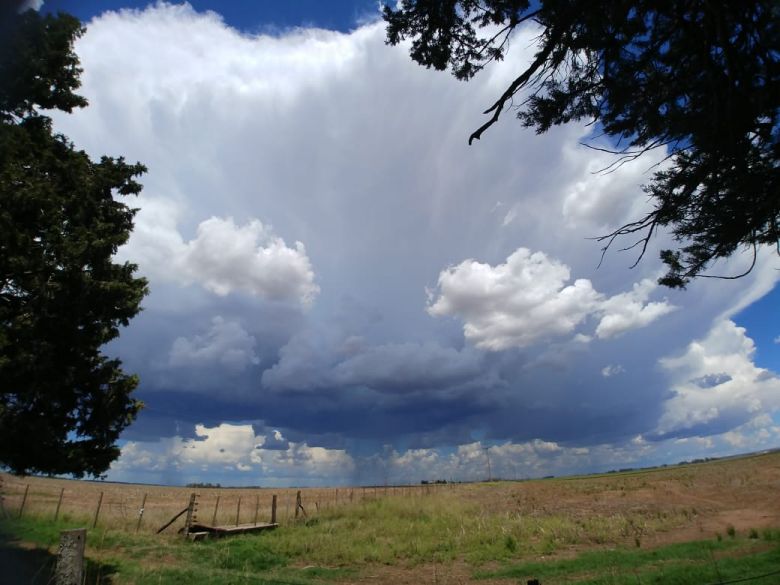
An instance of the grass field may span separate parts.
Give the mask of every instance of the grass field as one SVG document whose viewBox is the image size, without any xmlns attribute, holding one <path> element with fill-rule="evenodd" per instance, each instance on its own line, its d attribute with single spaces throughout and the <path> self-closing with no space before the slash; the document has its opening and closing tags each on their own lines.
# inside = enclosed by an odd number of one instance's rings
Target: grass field
<svg viewBox="0 0 780 585">
<path fill-rule="evenodd" d="M 261 521 L 266 521 L 272 492 L 280 495 L 279 530 L 203 543 L 186 542 L 171 529 L 169 534 L 153 535 L 155 529 L 186 504 L 191 489 L 141 486 L 2 476 L 6 517 L 1 527 L 6 548 L 13 546 L 45 560 L 55 548 L 61 528 L 91 525 L 100 491 L 104 494 L 97 528 L 89 532 L 88 553 L 92 582 L 122 584 L 211 583 L 523 583 L 533 577 L 548 583 L 717 583 L 745 577 L 766 575 L 750 583 L 780 583 L 780 461 L 780 452 L 765 455 L 620 474 L 532 481 L 376 489 L 302 490 L 308 517 L 297 522 L 293 518 L 295 490 L 200 490 L 200 518 L 210 520 L 219 495 L 221 522 L 235 522 L 239 495 L 242 499 L 240 522 L 252 522 L 256 505 Z M 148 500 L 141 530 L 136 534 L 137 510 L 145 492 Z M 62 488 L 66 493 L 57 522 L 52 519 Z M 30 486 L 22 519 L 17 518 L 26 484 Z M 50 568 L 39 571 L 40 583 L 46 583 Z"/>
</svg>

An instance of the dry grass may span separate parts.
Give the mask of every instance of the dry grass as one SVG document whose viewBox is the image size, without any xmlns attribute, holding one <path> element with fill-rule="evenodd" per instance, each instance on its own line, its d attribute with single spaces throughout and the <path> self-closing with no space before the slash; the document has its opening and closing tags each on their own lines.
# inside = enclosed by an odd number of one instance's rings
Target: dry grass
<svg viewBox="0 0 780 585">
<path fill-rule="evenodd" d="M 23 511 L 24 515 L 54 518 L 62 491 L 59 519 L 78 519 L 91 524 L 102 494 L 98 523 L 99 527 L 118 529 L 134 532 L 138 524 L 139 512 L 146 496 L 140 532 L 154 532 L 174 515 L 186 507 L 193 492 L 198 494 L 197 520 L 204 523 L 211 523 L 216 509 L 216 525 L 235 524 L 237 519 L 242 523 L 270 521 L 272 496 L 277 494 L 277 522 L 284 524 L 294 520 L 297 488 L 192 488 L 46 478 L 29 476 L 23 477 L 0 473 L 0 492 L 5 510 L 12 517 L 17 516 L 22 506 L 25 489 L 29 489 Z M 302 488 L 302 503 L 309 516 L 332 508 L 386 496 L 426 491 L 421 485 L 408 487 L 368 488 Z"/>
<path fill-rule="evenodd" d="M 379 488 L 302 489 L 302 499 L 308 513 L 307 522 L 294 522 L 295 489 L 199 489 L 199 521 L 211 522 L 218 496 L 220 501 L 217 523 L 235 523 L 239 496 L 241 500 L 240 523 L 253 522 L 257 503 L 258 521 L 268 521 L 272 495 L 278 495 L 279 531 L 194 545 L 173 535 L 181 520 L 164 537 L 149 534 L 186 506 L 193 489 L 64 480 L 0 475 L 5 512 L 11 517 L 18 516 L 25 488 L 30 485 L 22 521 L 7 523 L 18 539 L 54 549 L 59 529 L 77 524 L 90 526 L 101 491 L 104 495 L 97 531 L 90 531 L 92 561 L 117 566 L 116 585 L 247 582 L 250 572 L 258 583 L 321 583 L 319 575 L 331 580 L 364 583 L 473 583 L 478 572 L 486 585 L 542 575 L 555 582 L 577 582 L 591 575 L 606 575 L 622 564 L 642 573 L 642 582 L 655 582 L 671 571 L 695 571 L 673 582 L 711 582 L 712 554 L 718 555 L 718 572 L 727 568 L 730 575 L 759 574 L 774 570 L 780 560 L 780 508 L 776 505 L 780 481 L 780 452 L 687 466 L 606 475 L 517 482 Z M 140 535 L 134 534 L 143 494 L 148 497 Z M 61 491 L 64 495 L 58 524 L 51 523 Z"/>
<path fill-rule="evenodd" d="M 640 542 L 643 546 L 725 535 L 729 525 L 740 531 L 780 526 L 780 510 L 775 499 L 780 487 L 780 452 L 765 455 L 653 470 L 577 478 L 437 486 L 301 489 L 303 503 L 310 518 L 341 507 L 381 498 L 401 499 L 416 503 L 399 507 L 430 515 L 440 508 L 467 515 L 502 535 L 546 542 L 550 551 L 566 546 Z M 211 523 L 219 497 L 216 524 L 235 524 L 240 500 L 239 522 L 269 521 L 272 495 L 278 496 L 277 520 L 284 525 L 294 520 L 296 489 L 265 489 L 183 488 L 0 475 L 4 508 L 11 517 L 19 513 L 25 488 L 30 485 L 23 514 L 53 518 L 62 491 L 60 518 L 81 519 L 91 525 L 99 498 L 103 494 L 98 526 L 134 532 L 144 494 L 147 498 L 140 532 L 152 532 L 186 506 L 193 490 L 199 495 L 198 521 Z"/>
</svg>

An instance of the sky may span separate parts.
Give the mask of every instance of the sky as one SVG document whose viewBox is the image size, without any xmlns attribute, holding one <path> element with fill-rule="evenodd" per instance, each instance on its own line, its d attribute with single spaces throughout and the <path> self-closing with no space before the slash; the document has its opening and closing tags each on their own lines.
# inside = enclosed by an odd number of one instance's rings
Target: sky
<svg viewBox="0 0 780 585">
<path fill-rule="evenodd" d="M 229 485 L 358 485 L 486 478 L 489 456 L 492 476 L 514 479 L 652 465 L 780 447 L 780 319 L 777 314 L 780 259 L 770 250 L 761 250 L 754 272 L 740 280 L 700 279 L 681 292 L 657 286 L 663 268 L 657 254 L 672 241 L 660 233 L 636 268 L 634 253 L 609 250 L 600 266 L 600 244 L 593 239 L 639 217 L 650 205 L 641 189 L 664 158 L 662 152 L 652 152 L 610 174 L 599 171 L 613 162 L 610 155 L 579 145 L 591 137 L 585 124 L 567 124 L 538 137 L 507 114 L 471 147 L 467 136 L 484 121 L 482 114 L 533 55 L 535 30 L 530 25 L 514 34 L 507 57 L 467 84 L 412 63 L 407 46 L 387 47 L 375 2 L 193 2 L 189 4 L 65 0 L 30 3 L 42 11 L 68 10 L 85 21 L 87 32 L 75 45 L 83 67 L 81 92 L 91 105 L 70 115 L 52 111 L 55 127 L 95 158 L 107 154 L 146 164 L 143 193 L 127 203 L 138 208 L 134 233 L 117 259 L 136 263 L 151 285 L 142 311 L 106 350 L 142 379 L 136 394 L 146 407 L 121 438 L 121 455 L 107 473 L 107 479 L 175 484 L 204 481 Z M 712 268 L 718 274 L 738 274 L 752 259 L 742 253 Z"/>
</svg>

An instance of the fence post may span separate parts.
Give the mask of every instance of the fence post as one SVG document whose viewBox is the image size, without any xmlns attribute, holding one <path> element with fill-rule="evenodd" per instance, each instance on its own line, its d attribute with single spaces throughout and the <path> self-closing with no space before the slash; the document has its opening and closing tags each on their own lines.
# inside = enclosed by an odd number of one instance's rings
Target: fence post
<svg viewBox="0 0 780 585">
<path fill-rule="evenodd" d="M 196 510 L 196 499 L 197 495 L 193 492 L 190 497 L 189 503 L 188 505 L 186 518 L 185 520 L 184 533 L 185 539 L 188 535 L 193 521 L 194 514 Z"/>
<path fill-rule="evenodd" d="M 84 552 L 86 540 L 86 528 L 72 530 L 66 530 L 61 532 L 55 571 L 55 585 L 81 585 L 83 581 L 84 571 Z"/>
<path fill-rule="evenodd" d="M 297 519 L 299 515 L 299 510 L 303 513 L 304 517 L 308 516 L 302 504 L 301 494 L 301 490 L 298 490 L 296 496 L 296 501 L 295 518 Z"/>
<path fill-rule="evenodd" d="M 18 517 L 21 518 L 23 513 L 27 498 L 29 489 L 29 484 L 27 484 L 25 488 L 25 489 L 21 505 L 19 510 Z"/>
<path fill-rule="evenodd" d="M 259 494 L 256 494 L 256 503 L 255 507 L 254 524 L 256 527 L 258 519 L 259 503 Z"/>
<path fill-rule="evenodd" d="M 271 524 L 276 524 L 277 522 L 277 496 L 275 493 L 272 497 L 271 514 Z"/>
<path fill-rule="evenodd" d="M 214 511 L 212 519 L 212 526 L 216 526 L 216 522 L 217 518 L 218 508 L 220 500 L 220 495 L 217 495 Z"/>
<path fill-rule="evenodd" d="M 64 493 L 64 486 L 61 490 L 56 508 L 54 517 L 54 521 L 55 523 L 58 519 L 59 514 Z"/>
<path fill-rule="evenodd" d="M 92 527 L 95 528 L 97 524 L 100 511 L 102 503 L 104 492 L 101 491 L 100 494 L 98 501 L 97 506 L 95 513 Z"/>
<path fill-rule="evenodd" d="M 235 525 L 238 526 L 239 524 L 240 511 L 241 503 L 241 496 L 239 496 L 238 499 L 237 505 L 236 518 Z"/>
<path fill-rule="evenodd" d="M 3 492 L 4 492 L 3 480 L 0 476 L 0 515 L 4 518 L 8 518 L 8 512 L 6 511 Z"/>
<path fill-rule="evenodd" d="M 143 515 L 145 510 L 145 505 L 147 497 L 147 493 L 144 493 L 142 500 L 141 506 L 139 510 L 138 518 L 136 528 L 136 534 L 139 530 L 142 522 Z"/>
</svg>

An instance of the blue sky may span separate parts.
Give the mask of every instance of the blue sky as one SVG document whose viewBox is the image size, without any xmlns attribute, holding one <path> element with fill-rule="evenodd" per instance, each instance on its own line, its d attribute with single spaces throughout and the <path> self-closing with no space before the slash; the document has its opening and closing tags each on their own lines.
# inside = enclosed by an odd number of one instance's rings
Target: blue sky
<svg viewBox="0 0 780 585">
<path fill-rule="evenodd" d="M 188 3 L 198 12 L 215 11 L 223 18 L 226 24 L 245 33 L 265 32 L 269 30 L 282 30 L 295 27 L 317 27 L 346 32 L 355 28 L 376 13 L 378 4 L 377 0 L 340 0 L 324 2 L 320 0 L 294 0 L 288 1 L 254 0 L 248 1 L 230 0 L 218 2 L 211 0 L 195 0 Z M 43 3 L 42 10 L 54 12 L 64 11 L 72 14 L 86 21 L 107 11 L 116 11 L 125 8 L 135 8 L 142 9 L 155 2 L 130 2 L 119 0 L 50 0 Z"/>
<path fill-rule="evenodd" d="M 335 485 L 447 479 L 482 479 L 488 447 L 495 476 L 524 477 L 641 466 L 780 446 L 780 382 L 777 255 L 763 249 L 753 273 L 740 281 L 700 280 L 683 292 L 660 288 L 658 252 L 671 242 L 661 233 L 636 269 L 631 254 L 611 250 L 599 268 L 600 246 L 591 239 L 636 218 L 648 207 L 640 187 L 664 153 L 652 153 L 608 176 L 597 171 L 610 163 L 609 155 L 579 146 L 589 128 L 573 124 L 537 136 L 506 115 L 477 145 L 467 147 L 467 137 L 482 121 L 483 112 L 533 54 L 533 28 L 518 30 L 506 59 L 467 84 L 414 65 L 404 46 L 388 47 L 373 2 L 196 2 L 190 3 L 44 2 L 42 10 L 70 10 L 85 21 L 88 30 L 76 47 L 84 68 L 82 91 L 91 105 L 71 115 L 52 113 L 57 128 L 92 155 L 122 155 L 147 165 L 134 234 L 118 257 L 138 264 L 152 286 L 143 311 L 108 349 L 142 378 L 137 394 L 147 407 L 122 437 L 122 455 L 109 472 L 110 479 L 172 483 L 207 481 L 238 485 Z M 751 257 L 741 254 L 715 268 L 721 274 L 738 273 Z"/>
</svg>

